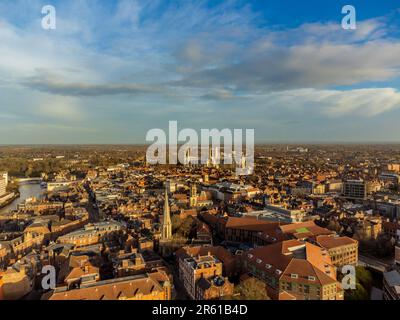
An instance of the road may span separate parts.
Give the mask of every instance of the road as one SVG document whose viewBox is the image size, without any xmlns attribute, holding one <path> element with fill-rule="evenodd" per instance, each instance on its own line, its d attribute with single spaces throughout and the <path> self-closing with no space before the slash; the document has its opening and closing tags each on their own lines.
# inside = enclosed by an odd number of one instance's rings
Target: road
<svg viewBox="0 0 400 320">
<path fill-rule="evenodd" d="M 359 255 L 359 263 L 358 263 L 360 266 L 369 267 L 381 272 L 383 272 L 391 265 L 389 264 L 376 258 L 368 257 L 361 255 Z"/>
</svg>

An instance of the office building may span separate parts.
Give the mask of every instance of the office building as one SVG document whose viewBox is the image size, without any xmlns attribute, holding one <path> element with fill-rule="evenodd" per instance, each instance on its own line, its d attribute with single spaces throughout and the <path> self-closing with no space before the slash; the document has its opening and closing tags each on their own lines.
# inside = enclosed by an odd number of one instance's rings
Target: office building
<svg viewBox="0 0 400 320">
<path fill-rule="evenodd" d="M 352 199 L 359 199 L 361 200 L 366 198 L 367 194 L 367 184 L 362 180 L 348 180 L 344 182 L 343 187 L 343 194 L 345 198 Z"/>
<path fill-rule="evenodd" d="M 8 179 L 3 175 L 5 174 L 0 174 L 0 197 L 6 194 L 8 192 L 6 191 L 7 183 Z"/>
</svg>

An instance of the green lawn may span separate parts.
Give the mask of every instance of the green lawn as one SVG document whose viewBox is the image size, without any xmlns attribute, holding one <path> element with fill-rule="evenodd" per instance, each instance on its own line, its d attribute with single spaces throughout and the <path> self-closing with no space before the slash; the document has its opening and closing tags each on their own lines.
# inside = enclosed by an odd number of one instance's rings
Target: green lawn
<svg viewBox="0 0 400 320">
<path fill-rule="evenodd" d="M 300 228 L 295 230 L 297 231 L 295 232 L 300 233 L 306 233 L 310 231 L 306 228 Z"/>
</svg>

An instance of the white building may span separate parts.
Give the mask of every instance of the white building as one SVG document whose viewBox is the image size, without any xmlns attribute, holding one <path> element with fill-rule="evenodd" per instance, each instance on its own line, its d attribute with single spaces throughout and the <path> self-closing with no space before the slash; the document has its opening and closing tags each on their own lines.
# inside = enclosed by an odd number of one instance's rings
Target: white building
<svg viewBox="0 0 400 320">
<path fill-rule="evenodd" d="M 8 176 L 8 172 L 0 172 L 0 177 L 1 177 L 5 178 L 6 182 L 6 185 L 8 185 L 8 179 L 9 181 Z"/>
<path fill-rule="evenodd" d="M 6 194 L 6 189 L 8 182 L 8 176 L 7 173 L 1 173 L 0 178 L 0 197 Z M 7 176 L 5 176 L 6 174 Z"/>
</svg>

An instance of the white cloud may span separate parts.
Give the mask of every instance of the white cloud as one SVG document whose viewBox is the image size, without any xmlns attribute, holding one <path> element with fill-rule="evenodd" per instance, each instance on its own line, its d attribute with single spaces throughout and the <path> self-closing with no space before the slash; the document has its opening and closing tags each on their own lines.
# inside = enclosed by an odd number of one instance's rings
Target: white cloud
<svg viewBox="0 0 400 320">
<path fill-rule="evenodd" d="M 120 1 L 117 6 L 109 6 L 100 1 L 67 1 L 57 6 L 58 16 L 57 31 L 46 32 L 40 28 L 40 18 L 27 23 L 30 10 L 36 10 L 40 1 L 30 0 L 26 10 L 19 10 L 24 1 L 18 1 L 18 5 L 0 3 L 0 11 L 9 13 L 0 23 L 0 106 L 5 114 L 33 117 L 36 122 L 51 120 L 60 124 L 87 118 L 86 110 L 91 110 L 98 121 L 92 125 L 100 128 L 112 118 L 114 128 L 128 119 L 140 119 L 146 123 L 161 122 L 172 116 L 191 122 L 206 123 L 219 117 L 229 126 L 234 116 L 241 124 L 256 122 L 262 127 L 267 116 L 271 124 L 282 123 L 293 113 L 298 117 L 307 114 L 310 119 L 307 124 L 325 119 L 342 119 L 351 116 L 367 119 L 395 111 L 399 104 L 399 92 L 393 87 L 400 74 L 400 41 L 391 37 L 393 27 L 385 17 L 358 22 L 357 31 L 342 30 L 339 22 L 308 23 L 292 29 L 285 29 L 274 26 L 262 27 L 257 14 L 248 6 L 233 0 L 210 6 L 204 1 L 187 1 L 166 3 L 162 0 Z M 369 88 L 373 86 L 386 88 Z"/>
<path fill-rule="evenodd" d="M 302 89 L 278 92 L 256 98 L 257 101 L 263 100 L 268 107 L 283 107 L 288 113 L 292 109 L 300 110 L 310 114 L 314 113 L 319 114 L 326 115 L 330 117 L 353 116 L 364 117 L 371 117 L 400 107 L 400 92 L 392 88 L 373 88 L 371 89 L 335 90 Z"/>
<path fill-rule="evenodd" d="M 75 100 L 71 98 L 59 97 L 52 97 L 47 100 L 42 102 L 32 110 L 32 114 L 60 121 L 70 121 L 79 122 L 86 118 L 86 116 L 82 109 L 78 106 Z"/>
</svg>

